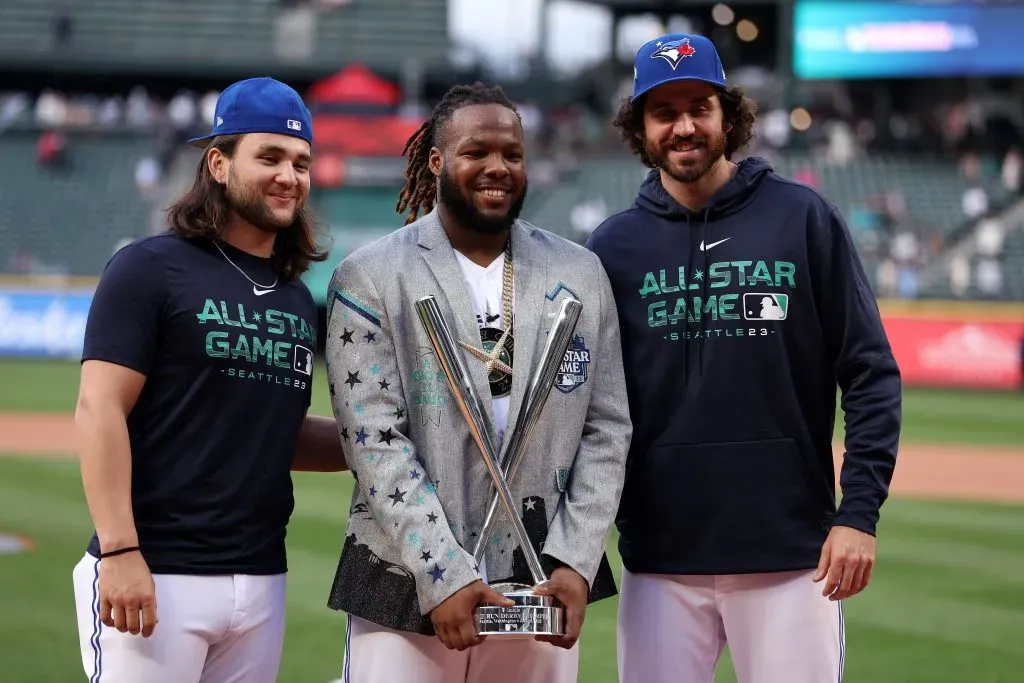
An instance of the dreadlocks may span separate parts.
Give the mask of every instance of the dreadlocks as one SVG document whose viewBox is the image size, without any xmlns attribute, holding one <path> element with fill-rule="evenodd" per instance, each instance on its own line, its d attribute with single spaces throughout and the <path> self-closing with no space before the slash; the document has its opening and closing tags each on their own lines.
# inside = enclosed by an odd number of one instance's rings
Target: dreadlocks
<svg viewBox="0 0 1024 683">
<path fill-rule="evenodd" d="M 451 88 L 434 108 L 430 117 L 407 141 L 402 154 L 409 157 L 405 173 L 406 183 L 400 192 L 396 210 L 400 214 L 409 211 L 405 224 L 415 221 L 421 213 L 427 213 L 433 209 L 436 197 L 436 180 L 428 167 L 430 150 L 438 144 L 446 126 L 456 111 L 466 106 L 496 104 L 506 107 L 519 116 L 519 112 L 500 86 L 489 87 L 478 81 L 472 85 L 458 85 Z"/>
</svg>

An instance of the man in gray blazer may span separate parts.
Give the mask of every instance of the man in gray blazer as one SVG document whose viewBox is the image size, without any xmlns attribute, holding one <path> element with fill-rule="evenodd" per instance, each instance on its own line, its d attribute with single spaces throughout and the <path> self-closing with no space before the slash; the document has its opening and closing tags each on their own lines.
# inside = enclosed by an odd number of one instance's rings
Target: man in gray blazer
<svg viewBox="0 0 1024 683">
<path fill-rule="evenodd" d="M 349 467 L 356 479 L 345 542 L 328 604 L 349 614 L 343 680 L 364 683 L 414 681 L 418 683 L 489 682 L 566 683 L 577 680 L 578 639 L 587 604 L 617 593 L 604 548 L 620 495 L 631 428 L 626 400 L 617 315 L 607 277 L 595 256 L 578 245 L 518 220 L 527 187 L 521 124 L 517 110 L 500 89 L 478 85 L 453 87 L 408 144 L 409 165 L 398 211 L 411 210 L 405 227 L 351 254 L 338 267 L 331 283 L 326 352 L 332 401 Z M 473 555 L 493 489 L 485 463 L 454 400 L 413 304 L 425 295 L 434 295 L 457 340 L 485 352 L 500 346 L 488 373 L 482 354 L 464 353 L 478 394 L 485 398 L 485 427 L 500 450 L 506 427 L 515 424 L 523 396 L 557 310 L 567 295 L 579 299 L 584 307 L 564 362 L 511 488 L 529 538 L 550 579 L 535 591 L 555 596 L 566 608 L 566 635 L 547 641 L 479 637 L 472 615 L 480 604 L 508 604 L 489 584 L 505 580 L 533 584 L 511 524 L 502 514 L 486 540 L 486 558 L 478 567 Z"/>
</svg>

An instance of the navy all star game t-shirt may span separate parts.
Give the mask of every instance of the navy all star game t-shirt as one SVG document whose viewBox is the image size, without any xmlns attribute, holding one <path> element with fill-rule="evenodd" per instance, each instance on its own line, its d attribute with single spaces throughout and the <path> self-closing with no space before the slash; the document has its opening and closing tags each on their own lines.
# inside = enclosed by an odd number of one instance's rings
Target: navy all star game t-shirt
<svg viewBox="0 0 1024 683">
<path fill-rule="evenodd" d="M 132 508 L 143 555 L 153 573 L 212 574 L 273 574 L 286 572 L 285 528 L 294 505 L 290 470 L 298 433 L 310 402 L 317 321 L 315 304 L 305 284 L 298 280 L 269 289 L 257 287 L 226 260 L 212 241 L 186 239 L 167 233 L 141 239 L 121 249 L 109 260 L 93 297 L 85 334 L 83 361 L 95 359 L 125 366 L 146 375 L 145 385 L 127 421 L 132 459 Z M 226 255 L 256 283 L 270 286 L 275 278 L 270 262 L 220 243 Z M 97 557 L 99 548 L 95 532 L 87 551 Z"/>
</svg>

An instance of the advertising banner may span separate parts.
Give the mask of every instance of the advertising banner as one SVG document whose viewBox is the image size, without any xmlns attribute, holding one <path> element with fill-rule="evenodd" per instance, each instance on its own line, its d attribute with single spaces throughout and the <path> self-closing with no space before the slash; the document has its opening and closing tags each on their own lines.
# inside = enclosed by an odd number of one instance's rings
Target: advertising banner
<svg viewBox="0 0 1024 683">
<path fill-rule="evenodd" d="M 1021 28 L 1024 24 L 1024 6 L 1019 3 L 938 2 L 931 0 L 908 2 L 853 0 L 798 0 L 794 8 L 793 70 L 796 77 L 806 79 L 848 79 L 967 76 L 1015 76 L 1024 73 L 1024 52 L 1019 48 Z"/>
<path fill-rule="evenodd" d="M 1022 339 L 1024 335 L 1024 321 L 1018 322 L 995 320 L 958 320 L 953 317 L 936 319 L 888 314 L 882 316 L 905 386 L 957 387 L 988 389 L 1013 389 L 1021 387 Z"/>
<path fill-rule="evenodd" d="M 52 357 L 75 358 L 81 355 L 88 312 L 92 296 L 92 291 L 74 291 L 62 292 L 7 289 L 0 289 L 0 356 L 29 357 Z"/>
</svg>

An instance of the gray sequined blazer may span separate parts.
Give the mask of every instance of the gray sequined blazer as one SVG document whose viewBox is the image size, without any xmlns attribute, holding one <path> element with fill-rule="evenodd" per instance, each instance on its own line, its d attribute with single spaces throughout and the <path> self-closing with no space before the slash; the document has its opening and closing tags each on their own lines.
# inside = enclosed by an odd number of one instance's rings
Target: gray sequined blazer
<svg viewBox="0 0 1024 683">
<path fill-rule="evenodd" d="M 348 465 L 357 482 L 350 505 L 346 534 L 328 606 L 393 629 L 433 635 L 429 611 L 482 574 L 471 553 L 483 526 L 492 489 L 486 466 L 454 401 L 413 303 L 422 296 L 435 295 L 455 338 L 480 346 L 480 334 L 462 272 L 436 211 L 350 254 L 336 269 L 329 291 L 326 355 L 332 403 Z M 508 426 L 515 425 L 527 383 L 545 343 L 547 329 L 565 296 L 573 295 L 583 303 L 583 310 L 563 368 L 542 413 L 511 491 L 521 506 L 523 524 L 548 573 L 562 564 L 573 568 L 589 581 L 591 602 L 617 592 L 604 549 L 622 489 L 625 461 L 631 435 L 617 315 L 608 279 L 597 257 L 579 245 L 518 220 L 510 233 L 514 277 L 513 378 Z M 505 580 L 533 584 L 511 524 L 503 520 L 487 541 L 484 572 L 489 583 Z M 485 412 L 486 427 L 497 444 L 487 375 L 481 362 L 464 353 Z"/>
</svg>

